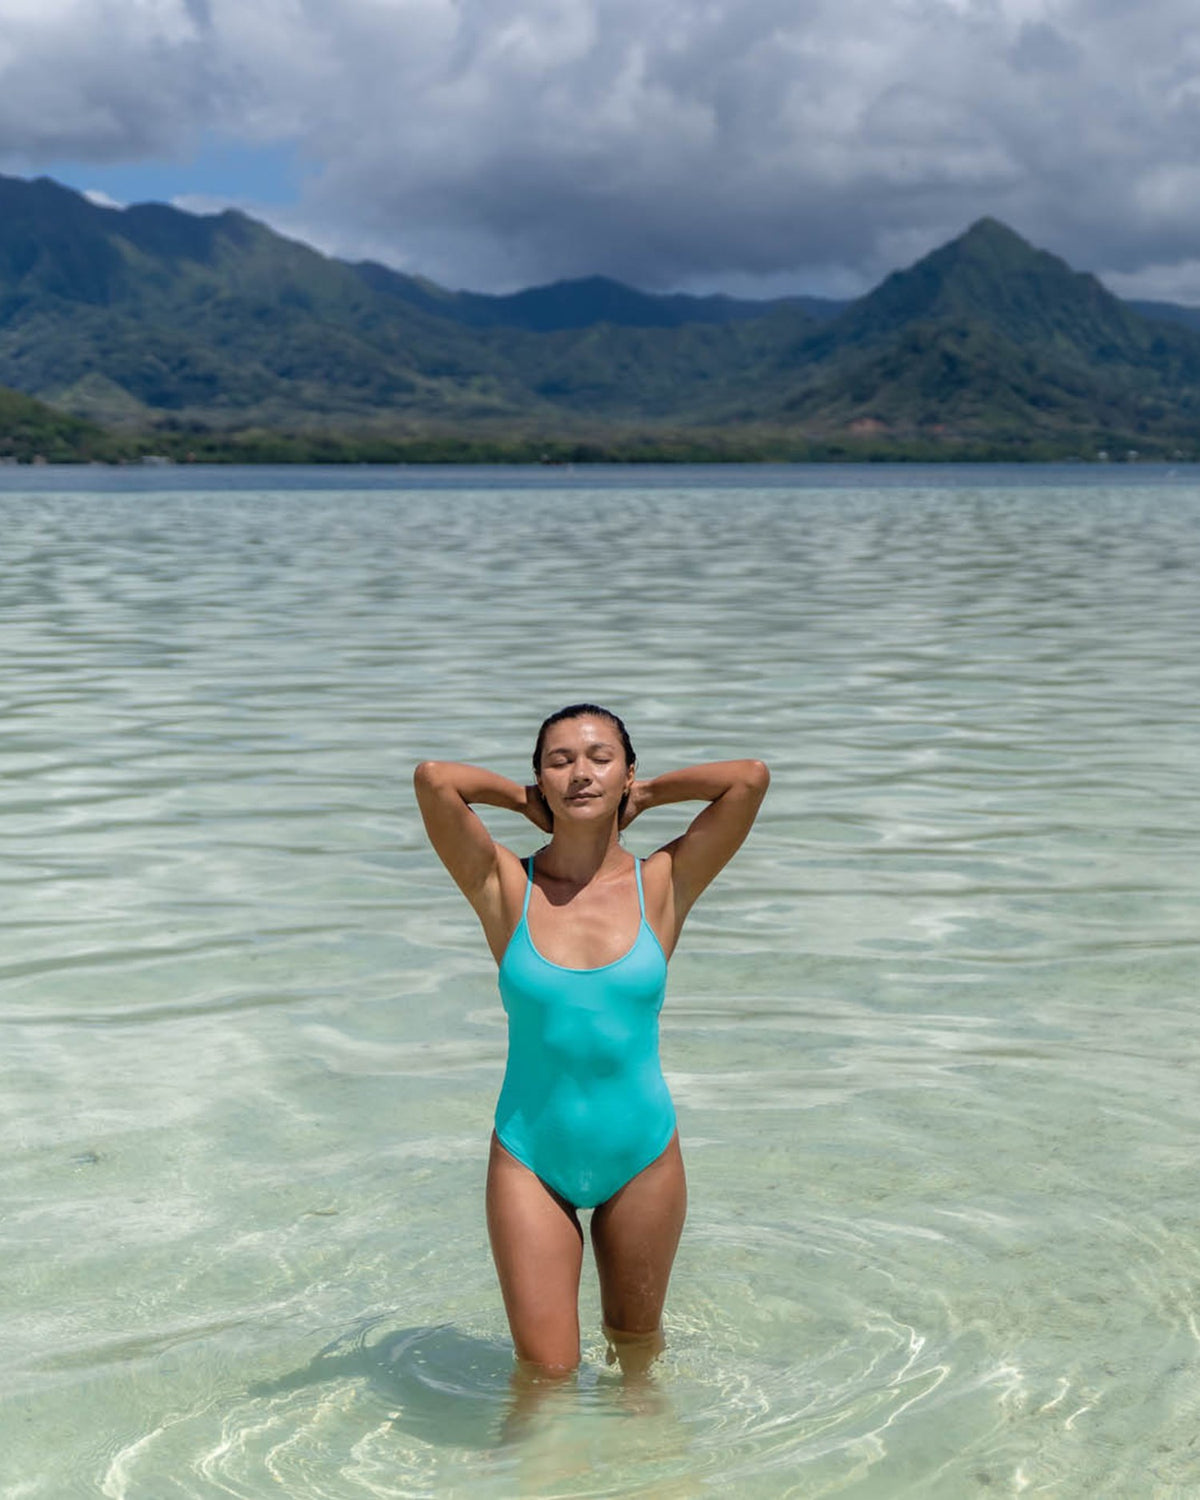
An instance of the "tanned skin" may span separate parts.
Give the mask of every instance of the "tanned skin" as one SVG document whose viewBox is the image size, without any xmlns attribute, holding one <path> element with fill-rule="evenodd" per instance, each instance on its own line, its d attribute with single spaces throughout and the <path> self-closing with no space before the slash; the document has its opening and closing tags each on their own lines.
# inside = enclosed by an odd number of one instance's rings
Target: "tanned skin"
<svg viewBox="0 0 1200 1500">
<path fill-rule="evenodd" d="M 633 856 L 620 845 L 617 834 L 647 808 L 696 801 L 705 804 L 685 831 L 642 863 L 646 918 L 669 958 L 695 901 L 738 849 L 750 830 L 770 781 L 762 761 L 738 760 L 691 766 L 642 781 L 626 759 L 618 729 L 605 715 L 587 714 L 548 727 L 534 784 L 523 786 L 481 766 L 427 761 L 415 768 L 416 797 L 432 845 L 480 920 L 489 947 L 498 964 L 521 918 L 526 888 L 525 865 L 511 850 L 493 839 L 472 805 L 496 806 L 525 817 L 551 837 L 537 855 L 527 921 L 535 948 L 549 961 L 570 968 L 595 968 L 617 960 L 634 945 L 640 921 Z M 518 1360 L 536 1376 L 560 1376 L 574 1370 L 580 1359 L 578 1299 L 584 1236 L 576 1210 L 503 1148 L 493 1134 L 487 1180 L 487 1220 L 493 1254 Z M 640 1375 L 663 1347 L 662 1312 L 688 1199 L 677 1132 L 661 1155 L 591 1213 L 590 1234 L 599 1277 L 605 1333 L 628 1378 Z"/>
</svg>

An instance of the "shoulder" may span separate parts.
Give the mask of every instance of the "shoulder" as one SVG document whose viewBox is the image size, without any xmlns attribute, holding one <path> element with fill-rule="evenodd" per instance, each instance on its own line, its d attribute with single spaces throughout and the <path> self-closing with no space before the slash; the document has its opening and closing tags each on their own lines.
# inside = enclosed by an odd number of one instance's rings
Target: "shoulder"
<svg viewBox="0 0 1200 1500">
<path fill-rule="evenodd" d="M 510 887 L 523 889 L 528 877 L 528 872 L 532 864 L 532 856 L 520 856 L 503 844 L 496 843 L 496 872 L 502 888 Z"/>
<path fill-rule="evenodd" d="M 493 955 L 499 963 L 512 934 L 520 922 L 524 906 L 527 880 L 525 861 L 505 846 L 496 843 L 493 870 L 484 886 L 477 894 L 472 904 L 480 920 Z"/>
<path fill-rule="evenodd" d="M 673 904 L 673 880 L 672 857 L 669 845 L 638 861 L 647 915 L 651 917 L 653 925 L 658 925 L 653 919 L 669 912 Z"/>
<path fill-rule="evenodd" d="M 514 924 L 523 906 L 526 881 L 526 861 L 505 846 L 497 842 L 493 845 L 492 868 L 483 884 L 470 900 L 486 926 L 493 922 Z"/>
</svg>

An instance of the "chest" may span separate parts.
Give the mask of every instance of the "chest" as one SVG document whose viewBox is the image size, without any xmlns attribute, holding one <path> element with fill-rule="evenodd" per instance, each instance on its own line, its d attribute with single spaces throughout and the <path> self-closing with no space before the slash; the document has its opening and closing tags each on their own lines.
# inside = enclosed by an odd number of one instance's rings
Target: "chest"
<svg viewBox="0 0 1200 1500">
<path fill-rule="evenodd" d="M 530 939 L 537 952 L 552 963 L 568 968 L 584 969 L 601 967 L 620 959 L 632 949 L 638 939 L 641 923 L 641 912 L 636 889 L 630 881 L 630 888 L 616 887 L 572 894 L 548 893 L 534 887 L 526 915 Z"/>
</svg>

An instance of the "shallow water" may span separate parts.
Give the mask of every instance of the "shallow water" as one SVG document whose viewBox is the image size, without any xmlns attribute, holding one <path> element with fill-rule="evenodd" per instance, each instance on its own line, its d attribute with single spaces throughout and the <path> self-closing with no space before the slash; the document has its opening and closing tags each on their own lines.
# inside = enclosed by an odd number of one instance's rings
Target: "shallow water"
<svg viewBox="0 0 1200 1500">
<path fill-rule="evenodd" d="M 1195 1011 L 1200 885 L 1200 475 L 1079 470 L 1 473 L 0 995 L 3 1247 L 0 1486 L 8 1497 L 694 1496 L 1194 1496 L 1200 1489 L 1200 1202 L 1195 1189 L 1200 1051 Z M 509 1394 L 510 1352 L 481 1217 L 485 1148 L 505 1047 L 493 968 L 471 917 L 422 840 L 408 784 L 420 756 L 478 759 L 520 777 L 541 714 L 581 696 L 611 703 L 627 717 L 647 775 L 686 760 L 750 753 L 771 762 L 774 784 L 752 839 L 694 914 L 672 968 L 662 1041 L 689 1168 L 691 1209 L 667 1310 L 669 1345 L 651 1392 L 629 1392 L 604 1365 L 594 1278 L 584 1280 L 581 1378 L 519 1424 Z M 628 844 L 645 853 L 681 827 L 677 808 L 634 824 Z M 524 853 L 535 830 L 489 813 L 494 831 Z"/>
</svg>

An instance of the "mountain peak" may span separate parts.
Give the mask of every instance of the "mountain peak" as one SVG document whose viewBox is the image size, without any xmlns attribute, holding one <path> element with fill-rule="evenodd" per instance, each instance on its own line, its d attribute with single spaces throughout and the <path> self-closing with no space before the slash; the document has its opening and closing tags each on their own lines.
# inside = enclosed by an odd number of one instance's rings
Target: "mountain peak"
<svg viewBox="0 0 1200 1500">
<path fill-rule="evenodd" d="M 1015 277 L 1077 278 L 1077 274 L 1064 262 L 1050 253 L 1036 248 L 1011 228 L 995 218 L 985 217 L 976 221 L 959 236 L 936 249 L 901 275 L 930 273 L 947 284 L 970 277 L 977 278 L 975 294 L 985 290 L 978 278 L 988 278 L 994 286 L 1004 283 L 1010 284 Z"/>
<path fill-rule="evenodd" d="M 984 326 L 1019 345 L 1074 343 L 1092 348 L 1107 344 L 1123 345 L 1131 339 L 1130 314 L 1091 274 L 1075 272 L 1057 256 L 1035 248 L 1001 221 L 987 216 L 973 223 L 963 234 L 931 252 L 909 268 L 893 273 L 875 290 L 853 305 L 829 330 L 830 340 L 841 345 L 865 345 L 879 342 L 916 323 Z"/>
<path fill-rule="evenodd" d="M 951 278 L 968 266 L 989 271 L 993 276 L 1004 277 L 1036 271 L 1041 274 L 1076 275 L 1067 264 L 1048 252 L 1036 248 L 1015 231 L 998 219 L 986 216 L 974 222 L 962 234 L 939 246 L 899 275 L 910 276 L 930 271 L 942 278 Z"/>
<path fill-rule="evenodd" d="M 953 244 L 978 246 L 983 245 L 1016 249 L 1029 253 L 1036 253 L 1031 245 L 1012 229 L 1001 221 L 991 216 L 984 216 L 974 222 Z"/>
</svg>

